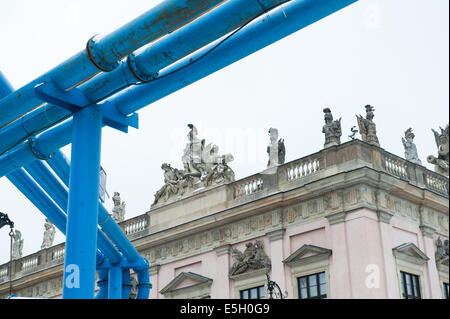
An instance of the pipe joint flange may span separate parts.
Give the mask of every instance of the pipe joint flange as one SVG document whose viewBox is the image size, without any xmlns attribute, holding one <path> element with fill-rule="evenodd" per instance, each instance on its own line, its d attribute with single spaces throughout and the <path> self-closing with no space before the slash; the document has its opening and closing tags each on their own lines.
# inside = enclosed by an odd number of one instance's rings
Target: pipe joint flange
<svg viewBox="0 0 450 319">
<path fill-rule="evenodd" d="M 97 51 L 96 43 L 96 39 L 99 35 L 96 35 L 89 39 L 86 46 L 86 50 L 88 58 L 96 67 L 102 71 L 107 72 L 109 72 L 113 70 L 119 66 L 121 62 L 121 60 L 116 60 L 115 62 L 111 63 L 107 63 L 102 59 L 101 55 Z"/>
<path fill-rule="evenodd" d="M 47 155 L 42 154 L 38 149 L 36 143 L 36 139 L 33 135 L 32 137 L 28 138 L 28 143 L 27 143 L 30 149 L 30 150 L 35 157 L 41 160 L 47 160 L 51 158 L 55 154 L 54 152 Z"/>
<path fill-rule="evenodd" d="M 157 77 L 158 73 L 148 75 L 141 72 L 138 67 L 136 63 L 136 58 L 134 54 L 130 54 L 127 58 L 127 64 L 130 70 L 135 77 L 140 81 L 144 83 L 145 83 L 149 82 L 153 80 Z"/>
</svg>

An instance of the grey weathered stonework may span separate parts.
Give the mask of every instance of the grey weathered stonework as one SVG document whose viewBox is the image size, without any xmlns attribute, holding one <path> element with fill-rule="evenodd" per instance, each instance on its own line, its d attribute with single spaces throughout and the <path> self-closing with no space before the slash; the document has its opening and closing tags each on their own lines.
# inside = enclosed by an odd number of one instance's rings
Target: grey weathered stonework
<svg viewBox="0 0 450 319">
<path fill-rule="evenodd" d="M 44 224 L 45 230 L 43 236 L 43 241 L 41 245 L 41 249 L 45 249 L 51 247 L 53 244 L 56 231 L 56 229 L 54 225 L 47 219 L 46 218 L 45 226 Z"/>
<path fill-rule="evenodd" d="M 363 141 L 376 146 L 380 146 L 376 132 L 376 125 L 373 121 L 374 115 L 374 109 L 371 105 L 367 105 L 365 106 L 366 110 L 366 118 L 364 118 L 360 115 L 356 115 L 359 127 L 359 131 L 361 135 Z"/>
<path fill-rule="evenodd" d="M 22 235 L 20 231 L 16 229 L 14 232 L 13 238 L 12 251 L 12 256 L 11 256 L 13 260 L 18 259 L 22 257 L 22 253 L 24 241 L 22 238 Z"/>
<path fill-rule="evenodd" d="M 449 174 L 449 127 L 448 123 L 445 129 L 440 128 L 441 132 L 439 133 L 432 129 L 434 134 L 435 140 L 438 150 L 438 156 L 436 157 L 430 154 L 427 158 L 427 161 L 435 166 L 435 171 L 441 174 L 448 176 Z"/>
<path fill-rule="evenodd" d="M 184 168 L 183 170 L 171 167 L 170 164 L 164 163 L 161 167 L 164 171 L 164 185 L 156 193 L 152 208 L 160 206 L 165 203 L 172 202 L 212 187 L 233 182 L 235 177 L 233 170 L 227 164 L 235 159 L 231 154 L 219 155 L 219 150 L 218 146 L 211 143 L 206 144 L 205 139 L 201 140 L 197 137 L 198 131 L 194 125 L 188 124 L 190 130 L 188 134 L 188 142 L 186 146 L 182 157 L 182 161 Z"/>
<path fill-rule="evenodd" d="M 402 143 L 404 147 L 405 157 L 405 159 L 411 162 L 415 163 L 419 165 L 422 165 L 422 163 L 418 156 L 417 148 L 413 140 L 415 136 L 410 127 L 409 129 L 405 131 L 405 136 L 406 137 L 402 138 Z"/>
<path fill-rule="evenodd" d="M 267 147 L 267 151 L 269 158 L 267 166 L 267 168 L 270 168 L 275 167 L 279 165 L 284 164 L 285 160 L 286 149 L 285 148 L 284 139 L 278 139 L 278 129 L 274 128 L 270 128 L 268 134 L 269 132 L 270 139 L 270 143 Z"/>
<path fill-rule="evenodd" d="M 341 143 L 340 138 L 342 135 L 341 122 L 341 118 L 338 119 L 340 120 L 333 120 L 333 116 L 330 109 L 328 108 L 323 109 L 324 115 L 325 124 L 322 129 L 322 133 L 326 134 L 325 135 L 325 139 L 324 148 L 330 147 L 331 146 L 338 145 Z"/>
<path fill-rule="evenodd" d="M 114 206 L 112 209 L 112 215 L 113 219 L 117 222 L 121 222 L 125 220 L 125 216 L 126 212 L 125 208 L 126 204 L 124 201 L 121 201 L 120 194 L 119 192 L 114 192 L 114 195 L 112 199 L 114 204 Z"/>
<path fill-rule="evenodd" d="M 243 273 L 248 270 L 267 269 L 268 272 L 271 268 L 271 262 L 264 250 L 263 241 L 258 240 L 254 243 L 250 242 L 246 243 L 246 249 L 242 252 L 236 249 L 232 249 L 233 263 L 229 272 L 229 276 L 232 277 Z"/>
</svg>

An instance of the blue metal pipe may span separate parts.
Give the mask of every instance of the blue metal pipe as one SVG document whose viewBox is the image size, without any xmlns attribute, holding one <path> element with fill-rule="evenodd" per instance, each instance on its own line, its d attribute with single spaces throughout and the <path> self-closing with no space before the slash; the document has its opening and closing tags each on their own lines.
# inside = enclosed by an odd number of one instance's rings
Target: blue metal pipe
<svg viewBox="0 0 450 319">
<path fill-rule="evenodd" d="M 162 38 L 136 53 L 129 56 L 126 63 L 122 63 L 119 67 L 110 72 L 100 74 L 78 87 L 91 102 L 96 102 L 131 85 L 141 81 L 146 81 L 156 76 L 157 72 L 180 59 L 241 26 L 274 7 L 290 0 L 229 0 L 185 26 Z M 45 105 L 4 128 L 0 133 L 0 154 L 13 145 L 32 134 L 40 131 L 70 116 L 71 112 L 49 104 Z"/>
<path fill-rule="evenodd" d="M 143 259 L 146 264 L 147 264 L 146 267 L 140 268 L 142 269 L 135 270 L 137 275 L 138 284 L 137 285 L 137 294 L 136 299 L 148 299 L 149 294 L 152 286 L 150 282 L 150 280 L 148 262 L 146 259 Z"/>
<path fill-rule="evenodd" d="M 121 299 L 122 297 L 122 268 L 119 266 L 114 266 L 109 268 L 108 287 L 108 298 L 111 299 Z"/>
<path fill-rule="evenodd" d="M 33 89 L 38 83 L 53 81 L 62 89 L 67 89 L 77 86 L 102 71 L 110 71 L 117 67 L 122 59 L 140 47 L 171 32 L 219 4 L 223 0 L 166 0 L 114 32 L 98 39 L 94 38 L 88 41 L 86 48 L 50 71 L 11 94 L 0 101 L 0 128 L 13 121 L 30 111 L 42 105 L 41 101 L 34 96 Z"/>
<path fill-rule="evenodd" d="M 65 156 L 60 150 L 58 150 L 54 152 L 52 157 L 46 160 L 49 165 L 52 169 L 66 186 L 69 186 L 70 167 L 68 159 Z"/>
<path fill-rule="evenodd" d="M 95 294 L 95 299 L 108 299 L 108 270 L 100 269 L 97 271 L 98 277 L 97 285 L 99 289 L 96 295 Z"/>
<path fill-rule="evenodd" d="M 294 0 L 285 4 L 280 8 L 273 10 L 263 17 L 252 22 L 217 47 L 215 43 L 207 46 L 195 53 L 165 69 L 160 75 L 158 79 L 152 82 L 132 87 L 117 94 L 111 99 L 109 107 L 115 105 L 122 114 L 129 114 L 203 78 L 284 37 L 356 1 L 352 0 Z M 27 142 L 0 156 L 0 177 L 32 160 L 34 156 L 30 154 L 29 147 Z M 60 148 L 70 142 L 70 129 L 71 121 L 70 120 L 41 134 L 38 139 L 38 145 L 45 145 L 41 140 L 41 136 L 46 136 L 46 142 L 52 137 L 57 138 L 54 149 Z"/>
<path fill-rule="evenodd" d="M 95 287 L 95 274 L 96 268 L 95 253 L 97 238 L 99 181 L 102 120 L 101 112 L 95 107 L 87 107 L 74 114 L 73 121 L 73 134 L 71 156 L 71 164 L 69 188 L 69 195 L 66 246 L 63 299 L 90 299 L 94 297 Z M 73 275 L 73 271 L 69 271 L 74 267 L 78 267 L 79 285 L 67 284 L 67 280 Z"/>
<path fill-rule="evenodd" d="M 13 87 L 12 86 L 4 75 L 0 69 L 0 99 L 9 94 L 13 91 Z"/>
<path fill-rule="evenodd" d="M 122 299 L 129 299 L 130 294 L 132 289 L 132 286 L 130 278 L 131 277 L 130 270 L 131 269 L 124 269 L 122 273 Z"/>
</svg>

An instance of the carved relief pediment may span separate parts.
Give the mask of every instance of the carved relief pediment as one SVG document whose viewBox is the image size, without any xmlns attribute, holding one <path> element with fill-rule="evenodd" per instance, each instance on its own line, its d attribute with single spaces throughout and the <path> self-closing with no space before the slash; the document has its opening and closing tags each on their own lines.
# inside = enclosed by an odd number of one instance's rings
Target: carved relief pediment
<svg viewBox="0 0 450 319">
<path fill-rule="evenodd" d="M 393 249 L 393 253 L 396 258 L 411 262 L 416 264 L 421 265 L 425 263 L 429 260 L 429 257 L 425 256 L 427 255 L 421 251 L 415 244 L 411 243 L 405 243 L 401 245 L 394 248 Z"/>
<path fill-rule="evenodd" d="M 312 245 L 307 245 L 305 244 L 293 253 L 282 262 L 290 266 L 296 265 L 303 265 L 323 260 L 328 260 L 333 250 L 325 248 Z"/>
<path fill-rule="evenodd" d="M 249 241 L 246 245 L 246 249 L 242 252 L 236 249 L 232 248 L 233 264 L 229 272 L 229 277 L 233 279 L 237 279 L 237 276 L 241 277 L 245 273 L 258 271 L 262 271 L 269 272 L 271 268 L 271 260 L 266 254 L 264 250 L 264 246 L 262 240 L 257 240 L 253 243 Z"/>
<path fill-rule="evenodd" d="M 213 279 L 191 272 L 183 272 L 178 275 L 163 288 L 160 293 L 170 298 L 178 297 L 183 298 L 189 298 L 202 297 L 202 295 L 208 292 L 212 283 Z"/>
</svg>

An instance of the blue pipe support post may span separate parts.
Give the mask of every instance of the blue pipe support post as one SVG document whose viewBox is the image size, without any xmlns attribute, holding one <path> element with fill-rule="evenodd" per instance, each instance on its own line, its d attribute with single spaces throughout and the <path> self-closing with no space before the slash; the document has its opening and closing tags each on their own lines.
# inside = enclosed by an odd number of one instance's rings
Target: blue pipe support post
<svg viewBox="0 0 450 319">
<path fill-rule="evenodd" d="M 119 266 L 114 266 L 109 268 L 108 283 L 108 299 L 122 299 L 122 268 Z"/>
<path fill-rule="evenodd" d="M 349 5 L 358 0 L 292 0 L 279 8 L 271 11 L 265 17 L 255 20 L 217 47 L 213 44 L 209 45 L 180 61 L 165 69 L 155 81 L 129 88 L 112 97 L 109 105 L 101 104 L 101 108 L 111 108 L 115 106 L 120 113 L 129 114 L 158 100 L 197 81 L 294 32 L 324 17 Z M 0 156 L 0 177 L 31 161 L 34 157 L 30 150 L 30 142 L 27 141 Z M 37 146 L 43 146 L 43 148 L 56 150 L 70 143 L 71 125 L 71 119 L 39 135 Z M 47 145 L 53 137 L 55 145 Z M 198 62 L 190 63 L 191 59 Z"/>
<path fill-rule="evenodd" d="M 100 38 L 91 38 L 83 50 L 58 66 L 6 97 L 0 101 L 0 128 L 15 120 L 30 111 L 42 105 L 42 102 L 33 95 L 33 88 L 40 83 L 53 81 L 62 89 L 67 89 L 77 86 L 102 71 L 107 72 L 111 71 L 117 67 L 123 58 L 144 45 L 169 33 L 182 26 L 187 22 L 201 15 L 224 0 L 166 0 L 110 34 Z"/>
<path fill-rule="evenodd" d="M 97 293 L 94 298 L 95 299 L 108 299 L 108 270 L 102 269 L 97 270 L 98 276 L 97 286 L 99 289 Z"/>
<path fill-rule="evenodd" d="M 97 240 L 98 208 L 101 136 L 102 122 L 102 114 L 94 105 L 83 109 L 74 114 L 73 121 L 73 137 L 72 141 L 68 212 L 66 243 L 65 268 L 64 276 L 63 299 L 90 299 L 94 297 L 96 265 L 95 260 L 95 252 Z"/>
<path fill-rule="evenodd" d="M 129 268 L 122 271 L 122 299 L 129 299 L 130 294 L 132 289 L 132 286 L 130 278 L 131 277 Z"/>
<path fill-rule="evenodd" d="M 185 26 L 158 40 L 128 57 L 126 63 L 121 63 L 119 67 L 110 72 L 100 74 L 78 87 L 92 103 L 102 100 L 110 95 L 138 82 L 146 82 L 157 76 L 158 71 L 173 63 L 213 41 L 238 28 L 267 11 L 290 0 L 229 0 Z M 70 116 L 70 112 L 50 104 L 46 104 L 40 108 L 12 123 L 0 132 L 0 154 L 13 145 L 27 137 L 31 134 L 36 133 Z"/>
</svg>

